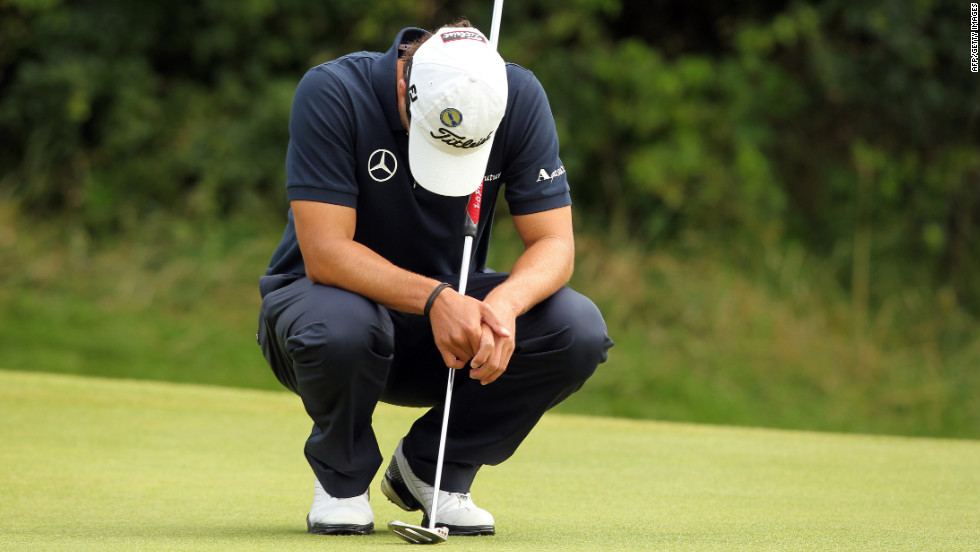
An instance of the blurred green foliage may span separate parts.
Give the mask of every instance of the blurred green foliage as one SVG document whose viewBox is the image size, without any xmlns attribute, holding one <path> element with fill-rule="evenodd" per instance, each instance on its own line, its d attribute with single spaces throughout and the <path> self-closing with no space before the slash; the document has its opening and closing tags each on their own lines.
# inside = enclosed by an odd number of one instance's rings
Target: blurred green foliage
<svg viewBox="0 0 980 552">
<path fill-rule="evenodd" d="M 912 387 L 929 380 L 932 405 L 947 403 L 974 358 L 980 313 L 980 80 L 969 69 L 969 4 L 938 0 L 698 2 L 594 0 L 530 0 L 505 4 L 500 44 L 502 56 L 534 71 L 550 94 L 581 227 L 608 243 L 622 243 L 634 262 L 626 269 L 584 266 L 607 318 L 639 358 L 675 322 L 686 332 L 729 332 L 731 311 L 698 304 L 738 296 L 743 277 L 760 303 L 759 285 L 787 303 L 753 316 L 759 322 L 784 308 L 816 310 L 834 332 L 851 333 L 858 351 L 871 343 L 876 351 L 917 342 L 928 359 L 903 360 Z M 285 207 L 284 162 L 291 95 L 306 68 L 356 50 L 385 51 L 398 30 L 411 24 L 431 29 L 465 14 L 481 29 L 490 29 L 491 2 L 390 1 L 210 0 L 199 2 L 0 0 L 0 200 L 21 218 L 67 221 L 81 243 L 136 231 L 148 218 L 175 217 L 202 229 L 215 220 L 244 215 L 281 221 Z M 713 299 L 661 298 L 683 276 L 663 277 L 671 262 L 653 255 L 668 250 L 685 267 L 698 266 L 698 256 L 711 255 L 715 266 L 739 267 L 729 278 L 723 270 L 694 280 L 731 291 Z M 860 355 L 844 363 L 861 378 L 862 367 L 885 372 L 894 364 Z M 788 361 L 806 364 L 812 376 L 841 355 L 831 352 L 818 363 L 786 353 Z M 697 353 L 676 352 L 678 366 L 697 365 Z M 748 347 L 740 363 L 747 374 L 758 351 Z M 897 386 L 890 396 L 897 412 L 907 401 Z M 780 331 L 765 329 L 762 344 L 782 339 Z M 822 394 L 837 392 L 830 375 L 820 385 Z M 716 382 L 721 365 L 696 377 Z M 623 395 L 619 384 L 609 380 L 610 397 Z M 876 385 L 881 374 L 867 377 L 868 390 Z M 624 292 L 632 280 L 645 291 Z"/>
<path fill-rule="evenodd" d="M 980 287 L 969 277 L 978 273 L 980 205 L 976 75 L 971 74 L 964 39 L 968 15 L 964 6 L 932 0 L 793 2 L 705 3 L 687 7 L 664 1 L 537 0 L 506 5 L 501 53 L 535 71 L 550 92 L 579 209 L 611 224 L 623 235 L 658 243 L 692 232 L 728 242 L 749 261 L 759 248 L 790 240 L 838 261 L 840 283 L 856 291 L 860 308 L 871 308 L 909 285 L 948 289 L 959 304 L 980 315 Z M 385 50 L 397 29 L 412 24 L 432 28 L 463 13 L 488 30 L 490 2 L 458 2 L 453 10 L 434 0 L 311 3 L 298 0 L 210 1 L 178 4 L 138 1 L 3 0 L 0 11 L 0 194 L 31 213 L 65 212 L 96 235 L 126 229 L 150 211 L 163 210 L 189 217 L 212 217 L 237 212 L 275 212 L 283 200 L 283 160 L 292 90 L 307 67 L 358 49 Z"/>
</svg>

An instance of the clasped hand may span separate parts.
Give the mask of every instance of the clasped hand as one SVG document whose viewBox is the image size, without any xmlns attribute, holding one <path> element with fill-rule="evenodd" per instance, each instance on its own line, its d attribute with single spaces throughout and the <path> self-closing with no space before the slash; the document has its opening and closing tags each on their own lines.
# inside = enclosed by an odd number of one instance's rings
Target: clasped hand
<svg viewBox="0 0 980 552">
<path fill-rule="evenodd" d="M 515 347 L 516 314 L 504 305 L 494 305 L 492 299 L 482 301 L 447 290 L 438 296 L 429 313 L 435 343 L 446 365 L 455 369 L 469 368 L 469 376 L 485 385 L 493 382 L 505 371 Z"/>
</svg>

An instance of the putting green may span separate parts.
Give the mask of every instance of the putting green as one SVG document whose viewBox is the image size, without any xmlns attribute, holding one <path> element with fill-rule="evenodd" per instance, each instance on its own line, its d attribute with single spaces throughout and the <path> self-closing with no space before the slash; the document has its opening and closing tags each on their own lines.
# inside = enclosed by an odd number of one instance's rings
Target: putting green
<svg viewBox="0 0 980 552">
<path fill-rule="evenodd" d="M 465 550 L 976 550 L 980 539 L 980 442 L 808 433 L 548 415 L 510 462 L 483 470 L 473 490 L 478 503 L 496 515 L 498 536 L 451 539 L 442 547 Z M 419 523 L 419 515 L 403 512 L 385 500 L 376 481 L 371 487 L 378 531 L 368 537 L 330 537 L 306 535 L 304 521 L 312 494 L 312 476 L 301 451 L 309 426 L 298 399 L 290 394 L 226 388 L 0 371 L 0 550 L 248 550 L 403 549 L 407 546 L 384 528 L 390 519 Z M 419 411 L 384 406 L 377 411 L 375 426 L 386 457 Z"/>
</svg>

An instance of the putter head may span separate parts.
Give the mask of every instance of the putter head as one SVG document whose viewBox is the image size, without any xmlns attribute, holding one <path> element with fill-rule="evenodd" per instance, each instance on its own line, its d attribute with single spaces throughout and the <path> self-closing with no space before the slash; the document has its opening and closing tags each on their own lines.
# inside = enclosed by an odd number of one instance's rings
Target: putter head
<svg viewBox="0 0 980 552">
<path fill-rule="evenodd" d="M 444 527 L 437 527 L 433 529 L 421 526 L 407 524 L 399 521 L 391 521 L 388 525 L 389 530 L 393 532 L 408 543 L 415 544 L 438 544 L 446 541 L 448 537 L 448 528 Z"/>
</svg>

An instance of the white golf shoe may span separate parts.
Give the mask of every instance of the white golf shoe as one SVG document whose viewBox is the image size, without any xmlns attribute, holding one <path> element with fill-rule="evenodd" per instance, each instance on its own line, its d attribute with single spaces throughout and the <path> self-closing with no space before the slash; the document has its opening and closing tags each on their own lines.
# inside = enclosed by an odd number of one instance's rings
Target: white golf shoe
<svg viewBox="0 0 980 552">
<path fill-rule="evenodd" d="M 412 471 L 402 450 L 402 444 L 400 441 L 382 481 L 382 491 L 389 500 L 404 510 L 411 511 L 423 510 L 422 526 L 428 526 L 434 487 L 417 477 Z M 495 531 L 493 516 L 487 511 L 475 505 L 469 493 L 455 493 L 440 491 L 436 515 L 436 525 L 448 527 L 449 535 L 457 536 L 466 535 L 493 535 Z"/>
<path fill-rule="evenodd" d="M 315 480 L 314 498 L 310 513 L 307 518 L 308 532 L 314 534 L 364 535 L 373 533 L 374 528 L 374 517 L 369 502 L 369 492 L 367 491 L 361 495 L 349 498 L 334 498 L 326 492 L 318 480 Z"/>
</svg>

